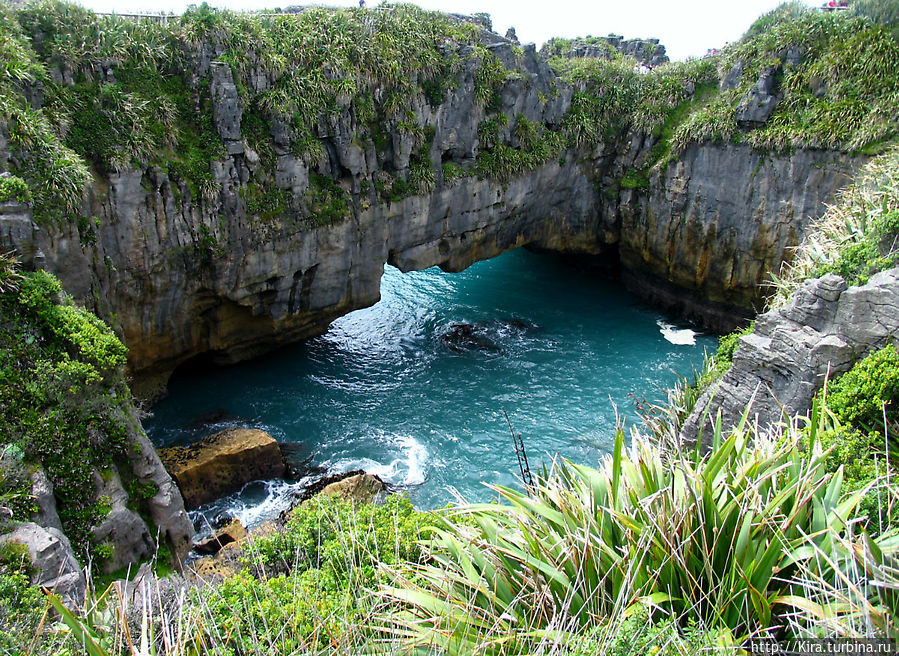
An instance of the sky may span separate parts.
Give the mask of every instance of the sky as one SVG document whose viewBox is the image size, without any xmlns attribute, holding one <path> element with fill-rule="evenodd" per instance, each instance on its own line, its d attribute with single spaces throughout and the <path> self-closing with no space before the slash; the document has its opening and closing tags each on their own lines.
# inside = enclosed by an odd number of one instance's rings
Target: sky
<svg viewBox="0 0 899 656">
<path fill-rule="evenodd" d="M 503 35 L 510 26 L 514 26 L 521 43 L 536 43 L 538 47 L 552 36 L 572 37 L 589 35 L 604 36 L 613 33 L 629 38 L 659 38 L 673 60 L 682 60 L 692 56 L 702 56 L 710 49 L 738 39 L 757 17 L 779 5 L 782 0 L 562 0 L 544 2 L 518 2 L 511 0 L 417 0 L 414 4 L 430 9 L 467 14 L 484 11 L 492 16 L 494 30 Z M 182 12 L 191 1 L 185 0 L 80 0 L 81 5 L 99 12 Z M 207 0 L 210 5 L 238 10 L 255 10 L 295 4 L 323 4 L 331 6 L 358 6 L 358 0 L 332 0 L 314 3 L 301 0 Z M 377 6 L 380 0 L 367 0 L 367 7 Z M 805 0 L 808 5 L 820 5 L 821 1 Z"/>
</svg>

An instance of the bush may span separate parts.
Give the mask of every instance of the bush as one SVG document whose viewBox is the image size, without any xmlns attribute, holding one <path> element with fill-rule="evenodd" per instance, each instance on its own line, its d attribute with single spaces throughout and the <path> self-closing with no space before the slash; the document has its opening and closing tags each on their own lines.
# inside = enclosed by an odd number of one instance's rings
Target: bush
<svg viewBox="0 0 899 656">
<path fill-rule="evenodd" d="M 899 416 L 896 411 L 899 401 L 899 358 L 895 346 L 891 344 L 859 361 L 852 369 L 830 382 L 825 393 L 820 393 L 839 425 L 820 435 L 822 446 L 830 450 L 825 464 L 829 472 L 843 467 L 847 490 L 858 490 L 871 485 L 878 477 L 887 474 L 887 462 L 893 463 L 891 475 L 895 475 L 898 455 L 896 438 L 899 433 Z M 899 521 L 899 517 L 889 513 L 881 490 L 875 488 L 868 493 L 860 505 L 860 514 L 866 516 L 868 530 L 878 534 Z"/>
<path fill-rule="evenodd" d="M 0 203 L 5 202 L 11 202 L 24 203 L 31 200 L 31 195 L 26 182 L 20 178 L 13 176 L 0 177 Z"/>
<path fill-rule="evenodd" d="M 266 653 L 293 653 L 301 647 L 310 651 L 329 648 L 350 651 L 363 639 L 364 627 L 371 609 L 364 590 L 389 579 L 388 570 L 401 563 L 418 562 L 421 555 L 419 540 L 422 531 L 437 522 L 433 514 L 416 511 L 406 497 L 391 495 L 381 505 L 359 504 L 337 497 L 318 495 L 295 508 L 287 521 L 284 531 L 252 540 L 246 563 L 257 568 L 259 576 L 254 578 L 248 570 L 226 581 L 213 592 L 203 591 L 202 603 L 207 604 L 219 630 L 231 636 L 229 644 L 239 654 L 258 653 L 259 644 L 266 645 Z"/>
<path fill-rule="evenodd" d="M 67 534 L 80 554 L 86 555 L 90 542 L 90 528 L 106 514 L 106 506 L 95 498 L 92 470 L 108 468 L 116 457 L 122 457 L 128 427 L 123 405 L 131 401 L 122 376 L 126 350 L 112 331 L 98 318 L 61 295 L 61 286 L 56 278 L 44 271 L 21 274 L 17 289 L 0 295 L 0 447 L 23 453 L 26 462 L 42 465 L 54 486 L 60 516 Z"/>
<path fill-rule="evenodd" d="M 891 344 L 884 348 L 867 356 L 854 365 L 851 369 L 830 383 L 827 395 L 827 405 L 834 413 L 840 422 L 855 429 L 875 433 L 883 437 L 887 431 L 885 417 L 892 422 L 897 422 L 899 403 L 899 357 L 895 345 Z"/>
<path fill-rule="evenodd" d="M 657 446 L 639 441 L 626 453 L 620 431 L 613 455 L 598 469 L 560 462 L 550 474 L 526 492 L 495 487 L 506 503 L 464 506 L 447 514 L 448 530 L 438 532 L 430 544 L 428 565 L 407 568 L 401 585 L 381 588 L 381 597 L 407 608 L 398 626 L 384 626 L 385 633 L 408 638 L 409 646 L 426 645 L 440 649 L 505 653 L 526 650 L 533 640 L 564 639 L 556 628 L 570 627 L 572 632 L 627 611 L 640 598 L 682 623 L 691 619 L 705 628 L 727 631 L 739 642 L 750 635 L 758 637 L 778 627 L 777 606 L 801 605 L 801 590 L 791 578 L 800 573 L 799 563 L 814 562 L 807 540 L 827 551 L 832 536 L 844 530 L 857 499 L 840 500 L 842 476 L 825 474 L 820 452 L 800 460 L 801 432 L 792 428 L 785 437 L 754 434 L 741 426 L 727 438 L 718 432 L 708 457 L 668 455 Z M 474 526 L 460 525 L 457 518 L 464 517 Z"/>
</svg>

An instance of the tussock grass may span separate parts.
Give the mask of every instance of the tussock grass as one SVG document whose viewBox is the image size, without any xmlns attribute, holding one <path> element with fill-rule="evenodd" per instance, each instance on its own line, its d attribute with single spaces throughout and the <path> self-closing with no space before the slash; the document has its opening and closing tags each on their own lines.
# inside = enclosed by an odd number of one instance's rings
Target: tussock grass
<svg viewBox="0 0 899 656">
<path fill-rule="evenodd" d="M 810 228 L 808 238 L 797 249 L 793 257 L 773 279 L 776 292 L 771 301 L 771 307 L 778 307 L 786 303 L 792 293 L 803 281 L 829 273 L 835 273 L 847 279 L 850 284 L 862 284 L 874 273 L 899 264 L 899 149 L 894 148 L 870 163 L 849 187 L 844 189 L 818 222 Z"/>
</svg>

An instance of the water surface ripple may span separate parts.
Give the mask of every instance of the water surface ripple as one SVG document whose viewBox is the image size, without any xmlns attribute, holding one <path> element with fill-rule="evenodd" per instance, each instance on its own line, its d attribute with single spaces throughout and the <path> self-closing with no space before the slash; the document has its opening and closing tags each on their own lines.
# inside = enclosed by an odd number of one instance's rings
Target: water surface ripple
<svg viewBox="0 0 899 656">
<path fill-rule="evenodd" d="M 551 257 L 517 250 L 452 275 L 435 269 L 404 274 L 388 266 L 382 281 L 381 302 L 334 321 L 327 334 L 245 364 L 175 378 L 168 397 L 153 408 L 154 417 L 145 423 L 156 445 L 186 444 L 223 425 L 238 424 L 263 428 L 281 442 L 292 442 L 316 464 L 331 470 L 367 469 L 406 489 L 417 506 L 435 508 L 452 500 L 452 487 L 473 501 L 491 498 L 482 481 L 516 485 L 518 468 L 503 410 L 523 437 L 533 467 L 557 454 L 584 464 L 595 464 L 612 446 L 616 413 L 634 418 L 634 401 L 628 394 L 659 400 L 662 388 L 699 366 L 705 349 L 714 349 L 714 337 L 698 334 L 640 303 L 616 281 L 598 279 Z M 278 483 L 250 485 L 242 494 L 219 503 L 236 507 L 249 524 L 281 508 L 284 496 L 297 486 Z M 477 343 L 448 344 L 443 337 L 456 324 L 472 324 Z M 198 416 L 219 412 L 213 427 L 198 428 Z"/>
</svg>

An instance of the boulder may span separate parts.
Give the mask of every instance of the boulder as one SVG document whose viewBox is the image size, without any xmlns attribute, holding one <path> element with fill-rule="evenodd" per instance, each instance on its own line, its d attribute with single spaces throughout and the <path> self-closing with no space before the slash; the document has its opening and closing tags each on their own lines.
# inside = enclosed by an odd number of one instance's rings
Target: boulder
<svg viewBox="0 0 899 656">
<path fill-rule="evenodd" d="M 9 533 L 0 536 L 0 546 L 11 544 L 21 544 L 26 548 L 34 570 L 31 580 L 32 585 L 45 587 L 57 594 L 67 606 L 74 607 L 83 604 L 86 586 L 84 574 L 67 537 L 58 529 L 51 527 L 43 527 L 31 522 L 18 525 Z"/>
<path fill-rule="evenodd" d="M 756 84 L 746 94 L 741 101 L 736 111 L 736 120 L 741 127 L 754 128 L 764 125 L 776 107 L 778 100 L 775 94 L 777 67 L 768 67 L 760 76 Z"/>
<path fill-rule="evenodd" d="M 197 553 L 207 555 L 213 555 L 217 553 L 226 545 L 237 542 L 244 539 L 247 535 L 247 530 L 238 519 L 233 519 L 228 525 L 216 531 L 213 536 L 194 545 L 194 549 Z"/>
<path fill-rule="evenodd" d="M 355 503 L 372 503 L 378 494 L 384 490 L 384 484 L 376 477 L 366 473 L 360 473 L 329 484 L 319 494 L 342 497 Z"/>
<path fill-rule="evenodd" d="M 172 447 L 159 450 L 159 455 L 166 468 L 175 480 L 184 498 L 185 507 L 191 509 L 237 490 L 250 481 L 283 477 L 286 469 L 278 444 L 270 435 L 261 430 L 242 428 L 230 428 L 203 439 L 188 447 Z"/>
<path fill-rule="evenodd" d="M 207 557 L 193 562 L 192 567 L 193 573 L 196 578 L 204 582 L 222 581 L 234 575 L 236 571 L 215 558 Z"/>
</svg>

